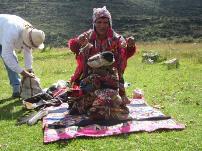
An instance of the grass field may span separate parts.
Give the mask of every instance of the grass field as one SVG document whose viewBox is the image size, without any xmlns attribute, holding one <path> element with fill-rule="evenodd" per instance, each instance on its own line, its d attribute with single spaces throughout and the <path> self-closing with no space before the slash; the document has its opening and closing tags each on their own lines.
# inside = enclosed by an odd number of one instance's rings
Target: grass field
<svg viewBox="0 0 202 151">
<path fill-rule="evenodd" d="M 163 112 L 167 115 L 171 116 L 181 123 L 186 124 L 186 129 L 182 131 L 168 131 L 148 133 L 135 133 L 124 135 L 99 138 L 79 138 L 71 140 L 63 141 L 45 145 L 43 143 L 43 135 L 41 122 L 31 127 L 26 125 L 18 126 L 15 125 L 17 118 L 23 114 L 22 103 L 17 99 L 13 100 L 9 98 L 11 94 L 11 90 L 5 69 L 1 59 L 0 62 L 0 150 L 44 150 L 42 151 L 63 150 L 89 151 L 102 150 L 108 151 L 127 150 L 174 150 L 179 151 L 177 150 L 197 151 L 202 150 L 202 72 L 202 44 L 197 43 L 183 44 L 178 44 L 163 42 L 159 43 L 138 43 L 139 52 L 129 60 L 125 75 L 125 81 L 126 81 L 132 84 L 127 90 L 128 97 L 131 97 L 133 89 L 139 88 L 143 90 L 147 102 L 151 105 L 160 105 Z M 60 49 L 53 49 L 42 52 L 36 51 L 33 53 L 34 59 L 34 64 L 33 64 L 35 73 L 41 80 L 41 86 L 44 88 L 49 86 L 58 80 L 63 79 L 68 80 L 75 69 L 75 64 L 74 55 L 66 49 Z M 159 52 L 163 57 L 170 58 L 176 57 L 180 59 L 180 67 L 177 69 L 168 70 L 162 63 L 152 64 L 145 64 L 141 62 L 141 56 L 143 51 L 147 51 L 149 50 Z M 22 54 L 18 54 L 21 65 L 23 64 Z"/>
</svg>

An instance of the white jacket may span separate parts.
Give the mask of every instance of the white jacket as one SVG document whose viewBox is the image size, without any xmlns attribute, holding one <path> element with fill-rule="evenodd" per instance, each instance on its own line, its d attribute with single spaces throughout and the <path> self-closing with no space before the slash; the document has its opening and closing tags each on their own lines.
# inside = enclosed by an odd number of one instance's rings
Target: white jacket
<svg viewBox="0 0 202 151">
<path fill-rule="evenodd" d="M 19 65 L 15 57 L 16 55 L 15 51 L 16 49 L 20 49 L 23 50 L 24 54 L 24 60 L 25 68 L 28 69 L 32 69 L 32 49 L 31 49 L 27 47 L 23 44 L 22 33 L 24 27 L 27 23 L 28 22 L 18 16 L 5 14 L 0 14 L 0 45 L 2 45 L 2 57 L 6 65 L 12 70 L 18 73 L 21 73 L 23 70 L 23 68 L 19 66 Z"/>
</svg>

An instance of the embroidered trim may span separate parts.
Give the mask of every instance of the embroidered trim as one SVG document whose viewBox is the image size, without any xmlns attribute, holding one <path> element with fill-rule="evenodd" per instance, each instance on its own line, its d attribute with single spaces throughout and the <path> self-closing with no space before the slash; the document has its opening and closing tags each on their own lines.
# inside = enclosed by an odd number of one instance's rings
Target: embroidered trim
<svg viewBox="0 0 202 151">
<path fill-rule="evenodd" d="M 33 46 L 37 48 L 38 46 L 35 45 L 32 38 L 31 33 L 32 35 L 32 30 L 34 29 L 33 27 L 29 33 L 29 39 L 32 45 Z"/>
</svg>

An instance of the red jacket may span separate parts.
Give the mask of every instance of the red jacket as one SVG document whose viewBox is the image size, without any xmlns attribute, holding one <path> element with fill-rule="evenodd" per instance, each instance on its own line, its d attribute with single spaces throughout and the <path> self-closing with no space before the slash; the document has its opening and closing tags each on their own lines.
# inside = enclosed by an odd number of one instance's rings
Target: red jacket
<svg viewBox="0 0 202 151">
<path fill-rule="evenodd" d="M 90 50 L 82 52 L 80 52 L 80 48 L 81 48 L 80 44 L 78 42 L 77 38 L 70 39 L 68 42 L 68 45 L 71 51 L 75 53 L 76 55 L 77 66 L 75 71 L 72 77 L 71 78 L 70 82 L 74 82 L 78 80 L 80 80 L 86 77 L 87 72 L 87 68 L 88 68 L 86 63 L 88 58 L 100 52 L 105 51 L 110 51 L 114 53 L 115 59 L 114 68 L 115 66 L 118 70 L 119 76 L 120 79 L 122 77 L 124 72 L 127 65 L 127 61 L 129 57 L 133 56 L 136 51 L 136 46 L 130 47 L 123 47 L 122 44 L 127 44 L 127 43 L 123 37 L 115 32 L 111 29 L 108 30 L 107 37 L 105 40 L 100 40 L 98 39 L 95 31 L 91 29 L 90 30 L 84 33 L 85 35 L 86 33 L 89 41 L 93 46 Z"/>
</svg>

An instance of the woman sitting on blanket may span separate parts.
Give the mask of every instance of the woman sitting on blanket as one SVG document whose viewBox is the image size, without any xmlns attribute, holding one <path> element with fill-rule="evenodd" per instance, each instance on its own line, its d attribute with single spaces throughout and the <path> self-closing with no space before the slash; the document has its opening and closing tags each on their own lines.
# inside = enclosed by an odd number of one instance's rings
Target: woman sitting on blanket
<svg viewBox="0 0 202 151">
<path fill-rule="evenodd" d="M 122 99 L 123 100 L 127 103 L 129 103 L 125 93 L 123 76 L 125 69 L 127 65 L 127 59 L 132 56 L 133 56 L 136 51 L 136 46 L 133 37 L 130 37 L 126 40 L 120 35 L 115 32 L 112 28 L 112 21 L 110 12 L 107 10 L 105 6 L 102 8 L 94 8 L 93 11 L 93 29 L 91 29 L 77 37 L 69 40 L 68 44 L 70 49 L 76 54 L 77 67 L 73 75 L 70 80 L 71 83 L 79 85 L 82 79 L 86 78 L 88 75 L 88 69 L 87 60 L 92 56 L 98 53 L 105 51 L 109 51 L 113 53 L 114 54 L 115 62 L 113 63 L 113 67 L 115 67 L 118 73 L 119 91 L 119 93 Z"/>
<path fill-rule="evenodd" d="M 82 94 L 82 95 L 74 97 L 74 99 L 70 99 L 69 103 L 70 107 L 70 114 L 88 114 L 90 118 L 95 120 L 102 119 L 108 120 L 110 119 L 114 119 L 123 120 L 128 118 L 128 110 L 125 103 L 122 100 L 119 94 L 119 80 L 117 68 L 113 67 L 114 60 L 115 62 L 113 53 L 109 51 L 105 51 L 105 52 L 100 53 L 93 56 L 88 59 L 87 64 L 89 68 L 87 77 L 81 80 L 80 85 L 80 93 L 78 94 Z"/>
</svg>

